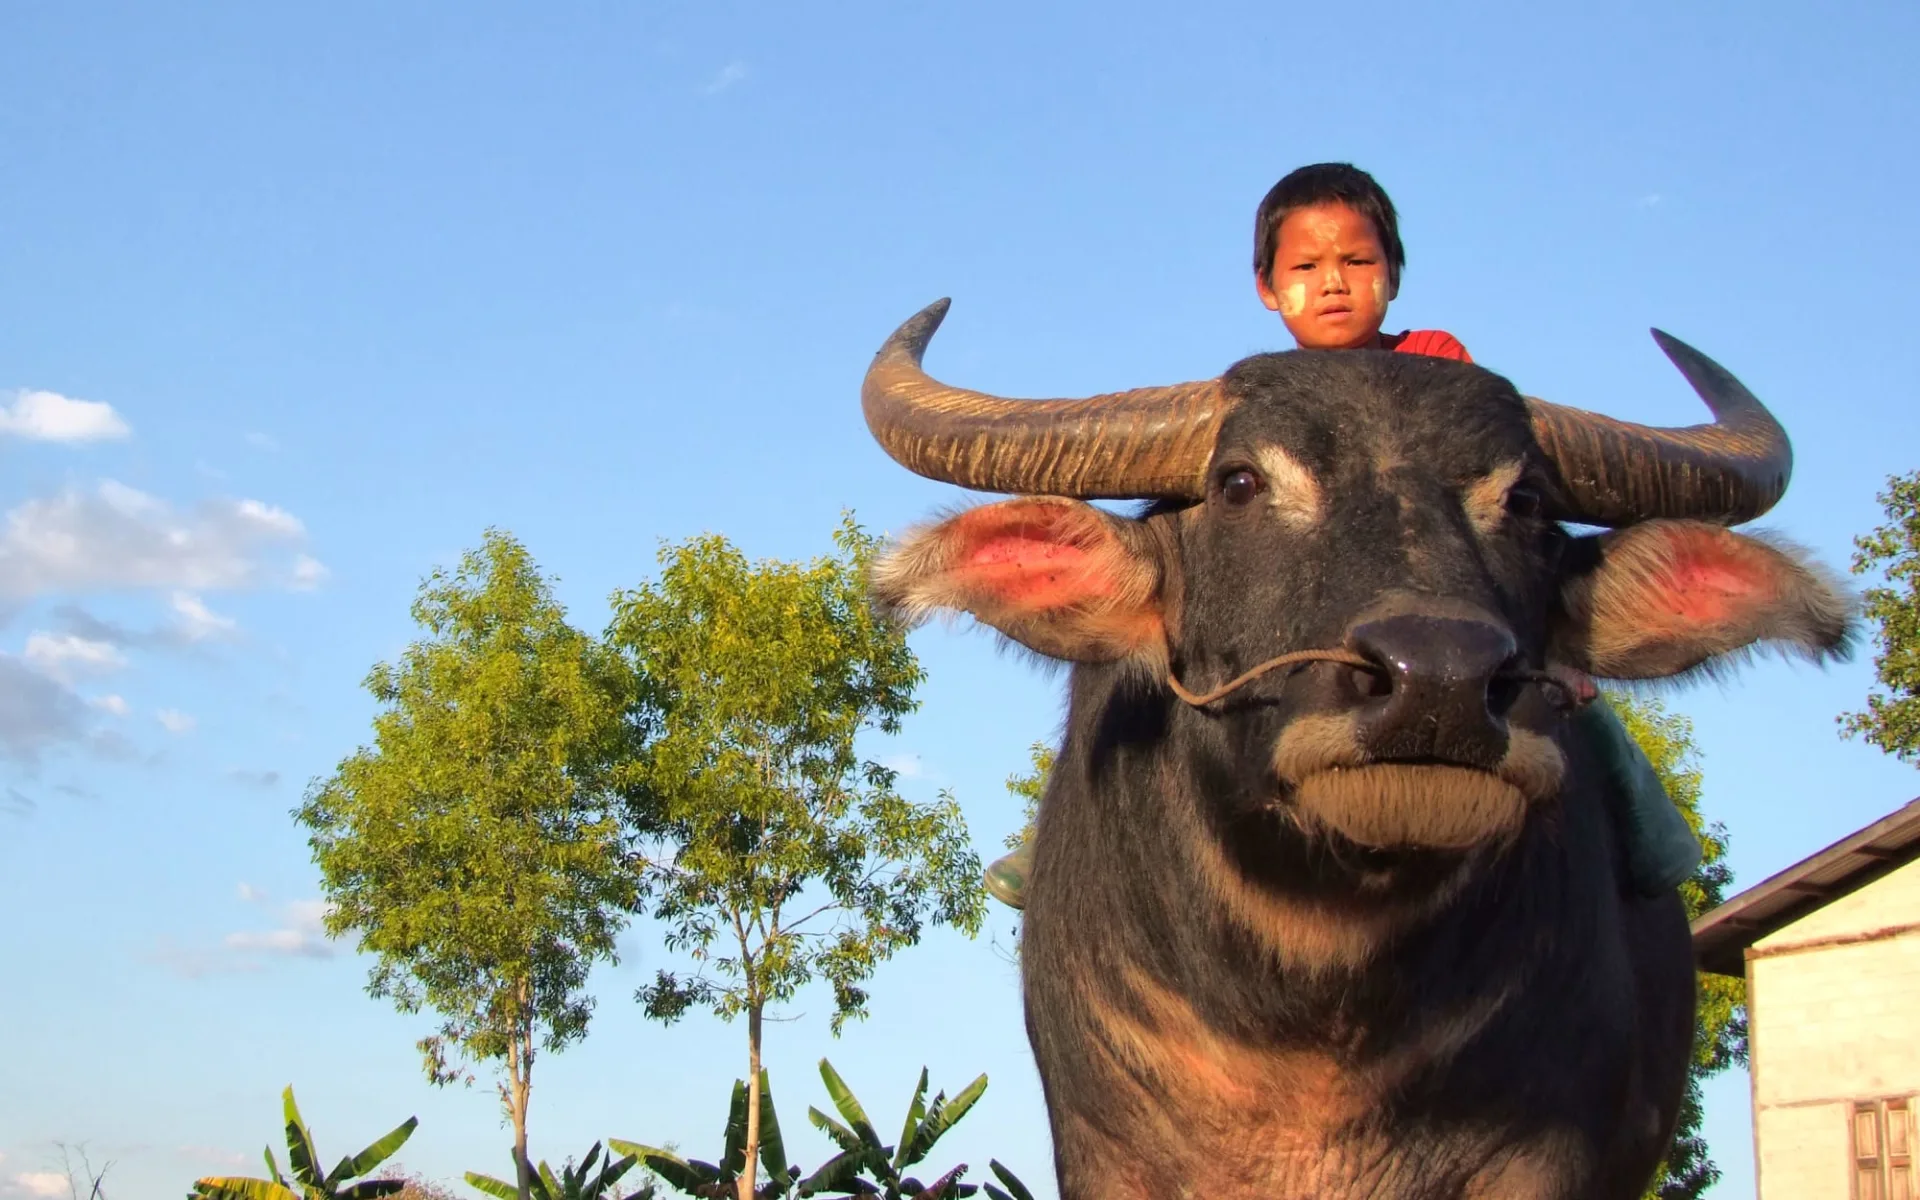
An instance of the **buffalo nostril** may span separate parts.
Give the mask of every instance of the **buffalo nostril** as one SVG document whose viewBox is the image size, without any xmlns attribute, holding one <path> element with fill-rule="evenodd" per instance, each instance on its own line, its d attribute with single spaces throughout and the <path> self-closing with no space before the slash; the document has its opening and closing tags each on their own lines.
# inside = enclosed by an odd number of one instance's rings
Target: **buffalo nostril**
<svg viewBox="0 0 1920 1200">
<path fill-rule="evenodd" d="M 1494 676 L 1488 683 L 1486 702 L 1489 714 L 1496 719 L 1503 719 L 1518 700 L 1525 681 L 1516 674 L 1502 673 Z"/>
<path fill-rule="evenodd" d="M 1393 691 L 1393 679 L 1388 670 L 1381 668 L 1366 668 L 1349 666 L 1344 668 L 1347 687 L 1356 698 L 1366 700 L 1377 699 L 1389 696 Z"/>
</svg>

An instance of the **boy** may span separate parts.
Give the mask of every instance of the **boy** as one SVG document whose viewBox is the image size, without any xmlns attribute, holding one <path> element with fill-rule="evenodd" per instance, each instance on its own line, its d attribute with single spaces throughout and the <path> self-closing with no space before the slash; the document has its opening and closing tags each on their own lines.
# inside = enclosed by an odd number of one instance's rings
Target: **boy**
<svg viewBox="0 0 1920 1200">
<path fill-rule="evenodd" d="M 1388 306 L 1397 296 L 1405 256 L 1391 199 L 1370 175 L 1349 164 L 1325 163 L 1300 168 L 1279 181 L 1262 200 L 1256 215 L 1254 267 L 1256 290 L 1264 306 L 1279 314 L 1299 348 L 1317 350 L 1378 349 L 1472 362 L 1464 346 L 1450 334 L 1433 330 L 1381 333 Z M 1630 886 L 1645 895 L 1658 895 L 1688 878 L 1700 863 L 1701 847 L 1645 757 L 1604 699 L 1586 706 L 1575 719 L 1575 736 L 1594 740 L 1625 799 L 1616 815 L 1621 824 Z M 985 883 L 991 895 L 1012 907 L 1021 908 L 1031 867 L 1031 840 L 987 868 Z"/>
</svg>

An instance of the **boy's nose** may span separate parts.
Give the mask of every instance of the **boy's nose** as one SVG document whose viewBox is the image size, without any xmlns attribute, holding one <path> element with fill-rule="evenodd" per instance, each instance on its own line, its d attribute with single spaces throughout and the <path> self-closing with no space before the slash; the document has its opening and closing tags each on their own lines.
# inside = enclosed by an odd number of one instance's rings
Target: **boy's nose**
<svg viewBox="0 0 1920 1200">
<path fill-rule="evenodd" d="M 1323 291 L 1333 293 L 1343 293 L 1348 291 L 1343 274 L 1338 268 L 1330 268 L 1326 273 L 1323 279 Z"/>
</svg>

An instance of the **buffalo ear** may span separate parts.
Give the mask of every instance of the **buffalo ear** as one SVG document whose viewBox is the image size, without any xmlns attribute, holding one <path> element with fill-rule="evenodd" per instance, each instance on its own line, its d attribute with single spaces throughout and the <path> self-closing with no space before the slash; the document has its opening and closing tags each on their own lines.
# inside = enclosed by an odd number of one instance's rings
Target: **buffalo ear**
<svg viewBox="0 0 1920 1200">
<path fill-rule="evenodd" d="M 937 611 L 965 612 L 1040 655 L 1073 662 L 1105 662 L 1141 655 L 1165 661 L 1165 635 L 1159 593 L 1163 572 L 1142 527 L 1082 502 L 1052 497 L 1027 497 L 981 506 L 912 532 L 875 561 L 870 588 L 881 606 L 916 623 Z"/>
<path fill-rule="evenodd" d="M 1648 679 L 1677 675 L 1753 649 L 1770 648 L 1818 662 L 1849 657 L 1857 628 L 1855 600 L 1837 579 L 1802 550 L 1780 540 L 1744 535 L 1704 522 L 1662 520 L 1574 541 L 1561 582 L 1561 611 L 1553 636 L 1553 656 L 1603 678 Z"/>
</svg>

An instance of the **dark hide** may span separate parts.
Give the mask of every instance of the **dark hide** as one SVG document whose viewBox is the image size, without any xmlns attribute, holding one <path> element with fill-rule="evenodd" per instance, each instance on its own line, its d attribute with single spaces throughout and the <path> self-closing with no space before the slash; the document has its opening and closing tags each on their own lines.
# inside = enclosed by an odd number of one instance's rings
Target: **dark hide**
<svg viewBox="0 0 1920 1200">
<path fill-rule="evenodd" d="M 1848 635 L 1848 606 L 1818 574 L 1786 551 L 1692 522 L 1664 522 L 1577 541 L 1536 514 L 1555 477 L 1533 440 L 1522 400 L 1504 380 L 1475 367 L 1412 356 L 1352 352 L 1259 356 L 1225 375 L 1238 404 L 1217 438 L 1207 501 L 1126 520 L 1074 502 L 1036 498 L 977 508 L 915 535 L 876 570 L 875 594 L 907 616 L 958 608 L 1073 669 L 1067 735 L 1041 807 L 1022 949 L 1028 1027 L 1046 1094 L 1063 1198 L 1639 1197 L 1672 1135 L 1693 1034 L 1693 969 L 1681 899 L 1628 896 L 1600 772 L 1542 686 L 1497 696 L 1483 683 L 1462 711 L 1494 722 L 1473 740 L 1400 729 L 1361 738 L 1365 680 L 1328 662 L 1275 671 L 1203 711 L 1173 698 L 1165 672 L 1203 692 L 1282 652 L 1353 645 L 1362 621 L 1406 617 L 1503 631 L 1524 667 L 1566 666 L 1645 676 L 1672 674 L 1770 639 L 1813 657 L 1838 650 Z M 1500 747 L 1532 745 L 1556 770 L 1465 848 L 1355 842 L 1340 829 L 1390 827 L 1385 818 L 1347 825 L 1307 810 L 1275 762 L 1312 761 L 1324 741 L 1327 768 L 1399 772 L 1401 804 L 1449 804 L 1449 772 L 1497 773 Z M 1241 469 L 1265 483 L 1254 502 L 1234 506 L 1221 488 Z M 1276 760 L 1276 746 L 1311 729 L 1306 751 Z M 1337 804 L 1363 807 L 1375 798 L 1347 785 Z M 1656 612 L 1654 632 L 1621 626 Z"/>
</svg>

